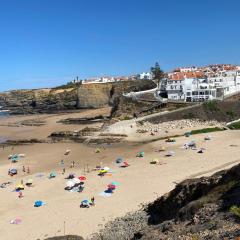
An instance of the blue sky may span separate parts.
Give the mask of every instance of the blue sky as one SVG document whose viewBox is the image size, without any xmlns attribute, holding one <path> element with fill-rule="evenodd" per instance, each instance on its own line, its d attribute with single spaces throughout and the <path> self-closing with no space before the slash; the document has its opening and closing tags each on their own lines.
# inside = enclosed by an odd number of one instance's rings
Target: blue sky
<svg viewBox="0 0 240 240">
<path fill-rule="evenodd" d="M 112 0 L 10 0 L 6 1 L 0 0 L 0 90 L 55 86 L 71 80 L 76 76 L 83 78 L 100 75 L 124 75 L 146 71 L 158 60 L 163 69 L 167 71 L 177 66 L 194 65 L 205 65 L 211 63 L 227 63 L 240 64 L 240 16 L 239 12 L 240 6 L 240 0 Z"/>
</svg>

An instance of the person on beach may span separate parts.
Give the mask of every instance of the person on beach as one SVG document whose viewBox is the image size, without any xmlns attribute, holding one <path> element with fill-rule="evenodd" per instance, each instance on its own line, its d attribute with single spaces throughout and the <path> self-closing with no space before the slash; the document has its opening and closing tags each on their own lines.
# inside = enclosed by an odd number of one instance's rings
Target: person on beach
<svg viewBox="0 0 240 240">
<path fill-rule="evenodd" d="M 95 200 L 94 195 L 91 199 L 91 203 L 94 207 L 95 203 Z"/>
<path fill-rule="evenodd" d="M 72 161 L 71 166 L 71 168 L 74 168 L 75 165 L 75 161 Z"/>
<path fill-rule="evenodd" d="M 28 175 L 30 173 L 30 169 L 28 165 L 27 170 Z"/>
<path fill-rule="evenodd" d="M 65 174 L 65 168 L 63 168 L 62 174 Z"/>
<path fill-rule="evenodd" d="M 24 164 L 22 170 L 24 172 L 26 172 Z"/>
<path fill-rule="evenodd" d="M 23 195 L 22 191 L 19 191 L 18 196 L 18 198 L 22 198 L 23 196 Z"/>
</svg>

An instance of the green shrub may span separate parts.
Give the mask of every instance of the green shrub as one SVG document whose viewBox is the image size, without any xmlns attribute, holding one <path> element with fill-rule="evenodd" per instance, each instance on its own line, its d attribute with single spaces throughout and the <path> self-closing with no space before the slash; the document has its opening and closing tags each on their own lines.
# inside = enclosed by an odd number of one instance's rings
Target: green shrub
<svg viewBox="0 0 240 240">
<path fill-rule="evenodd" d="M 236 117 L 236 113 L 232 110 L 228 111 L 225 113 L 231 118 L 229 119 L 234 119 Z"/>
<path fill-rule="evenodd" d="M 235 205 L 231 207 L 230 210 L 231 213 L 240 218 L 240 207 L 238 207 Z"/>
<path fill-rule="evenodd" d="M 204 102 L 203 107 L 205 110 L 213 112 L 218 111 L 219 111 L 218 105 L 216 100 L 212 100 L 214 101 L 210 101 Z"/>
<path fill-rule="evenodd" d="M 230 127 L 228 128 L 232 130 L 236 129 L 234 130 L 239 129 L 240 129 L 240 120 L 239 122 L 233 123 L 227 127 Z"/>
<path fill-rule="evenodd" d="M 192 240 L 199 240 L 199 239 L 198 235 L 194 234 L 193 236 L 192 234 Z"/>
<path fill-rule="evenodd" d="M 208 128 L 193 130 L 192 129 L 191 134 L 196 134 L 207 133 L 220 131 L 224 131 L 224 129 L 222 128 L 216 127 L 212 127 L 214 128 Z"/>
</svg>

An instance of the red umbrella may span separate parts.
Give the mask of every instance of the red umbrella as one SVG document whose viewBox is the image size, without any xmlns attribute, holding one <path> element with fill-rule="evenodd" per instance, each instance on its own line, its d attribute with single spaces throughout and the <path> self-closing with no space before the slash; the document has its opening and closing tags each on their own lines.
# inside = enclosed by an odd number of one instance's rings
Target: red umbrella
<svg viewBox="0 0 240 240">
<path fill-rule="evenodd" d="M 87 179 L 86 178 L 85 176 L 81 176 L 80 175 L 79 180 L 83 181 Z"/>
<path fill-rule="evenodd" d="M 110 189 L 115 189 L 117 187 L 115 185 L 111 184 L 110 184 L 106 186 Z"/>
<path fill-rule="evenodd" d="M 126 167 L 130 165 L 126 162 L 124 162 L 124 166 L 126 166 Z"/>
</svg>

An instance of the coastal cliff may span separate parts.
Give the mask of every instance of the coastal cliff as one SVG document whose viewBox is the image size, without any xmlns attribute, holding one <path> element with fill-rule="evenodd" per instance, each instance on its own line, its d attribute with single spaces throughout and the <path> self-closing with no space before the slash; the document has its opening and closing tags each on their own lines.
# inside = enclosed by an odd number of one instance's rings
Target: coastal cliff
<svg viewBox="0 0 240 240">
<path fill-rule="evenodd" d="M 1 93 L 0 94 L 0 106 L 11 111 L 11 114 L 22 114 L 45 113 L 52 113 L 62 111 L 93 108 L 99 108 L 109 106 L 115 107 L 120 101 L 123 92 L 138 91 L 147 90 L 155 87 L 155 84 L 151 81 L 140 80 L 138 81 L 131 81 L 111 83 L 101 84 L 91 84 L 71 86 L 66 86 L 50 89 L 24 90 L 17 90 Z"/>
</svg>

